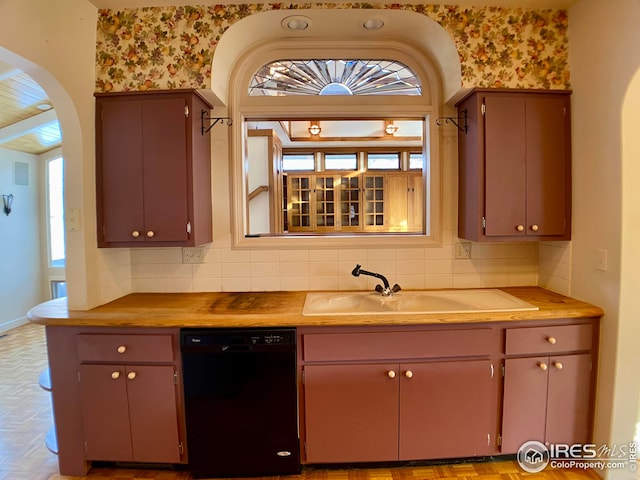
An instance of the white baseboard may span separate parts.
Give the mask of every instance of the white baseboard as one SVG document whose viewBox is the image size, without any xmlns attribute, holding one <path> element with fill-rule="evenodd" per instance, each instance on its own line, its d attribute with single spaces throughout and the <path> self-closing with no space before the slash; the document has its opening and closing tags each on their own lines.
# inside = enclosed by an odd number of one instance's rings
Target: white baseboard
<svg viewBox="0 0 640 480">
<path fill-rule="evenodd" d="M 5 323 L 0 323 L 0 334 L 10 330 L 19 326 L 27 324 L 29 319 L 25 316 L 10 320 L 3 322 Z"/>
</svg>

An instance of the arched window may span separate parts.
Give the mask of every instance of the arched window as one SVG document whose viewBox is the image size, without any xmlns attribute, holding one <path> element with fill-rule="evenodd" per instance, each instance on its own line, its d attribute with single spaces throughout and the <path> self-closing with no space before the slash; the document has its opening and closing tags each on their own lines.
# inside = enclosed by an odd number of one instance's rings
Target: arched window
<svg viewBox="0 0 640 480">
<path fill-rule="evenodd" d="M 249 96 L 266 95 L 270 96 L 305 95 L 421 95 L 421 83 L 416 74 L 406 65 L 394 60 L 352 59 L 311 59 L 309 60 L 277 60 L 264 65 L 254 75 L 249 86 Z"/>
<path fill-rule="evenodd" d="M 252 50 L 239 60 L 230 81 L 230 115 L 234 117 L 232 132 L 232 233 L 234 246 L 250 248 L 278 248 L 422 246 L 440 241 L 440 161 L 433 119 L 439 114 L 440 86 L 439 73 L 429 59 L 409 45 L 392 42 L 364 44 L 350 49 L 332 41 L 291 43 L 275 41 Z"/>
</svg>

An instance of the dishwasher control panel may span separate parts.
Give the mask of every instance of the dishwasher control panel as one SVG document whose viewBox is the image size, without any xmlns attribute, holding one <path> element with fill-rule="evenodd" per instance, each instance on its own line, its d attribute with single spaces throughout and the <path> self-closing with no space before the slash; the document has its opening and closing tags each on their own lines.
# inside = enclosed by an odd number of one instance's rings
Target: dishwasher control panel
<svg viewBox="0 0 640 480">
<path fill-rule="evenodd" d="M 296 334 L 295 329 L 284 329 L 280 330 L 276 329 L 250 329 L 230 330 L 208 329 L 182 329 L 181 334 L 181 343 L 182 347 L 213 347 L 218 346 L 223 347 L 237 347 L 268 346 L 295 345 L 296 341 Z"/>
</svg>

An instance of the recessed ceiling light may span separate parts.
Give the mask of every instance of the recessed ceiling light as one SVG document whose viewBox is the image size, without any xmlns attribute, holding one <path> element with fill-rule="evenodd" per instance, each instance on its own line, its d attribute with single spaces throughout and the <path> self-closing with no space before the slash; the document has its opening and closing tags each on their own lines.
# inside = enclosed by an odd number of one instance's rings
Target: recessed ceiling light
<svg viewBox="0 0 640 480">
<path fill-rule="evenodd" d="M 384 22 L 382 19 L 376 18 L 371 18 L 373 19 L 368 19 L 363 22 L 363 27 L 368 30 L 375 30 L 380 29 L 384 26 Z"/>
<path fill-rule="evenodd" d="M 45 111 L 49 110 L 53 107 L 49 104 L 42 103 L 42 104 L 35 105 L 38 110 Z"/>
<path fill-rule="evenodd" d="M 306 30 L 313 24 L 310 18 L 303 16 L 290 16 L 282 19 L 281 25 L 285 30 L 302 31 Z"/>
</svg>

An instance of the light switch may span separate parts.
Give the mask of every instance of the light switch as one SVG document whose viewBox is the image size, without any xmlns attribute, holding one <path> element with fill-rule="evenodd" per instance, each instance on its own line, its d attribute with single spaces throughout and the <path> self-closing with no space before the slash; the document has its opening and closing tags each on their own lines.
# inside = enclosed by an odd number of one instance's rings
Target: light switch
<svg viewBox="0 0 640 480">
<path fill-rule="evenodd" d="M 80 222 L 80 209 L 68 209 L 66 213 L 66 217 L 67 229 L 69 231 L 75 232 L 76 231 L 80 231 L 81 227 Z"/>
<path fill-rule="evenodd" d="M 603 271 L 607 271 L 608 265 L 607 266 L 608 260 L 608 250 L 604 249 L 598 249 L 597 252 L 597 264 L 596 266 L 597 270 Z"/>
</svg>

